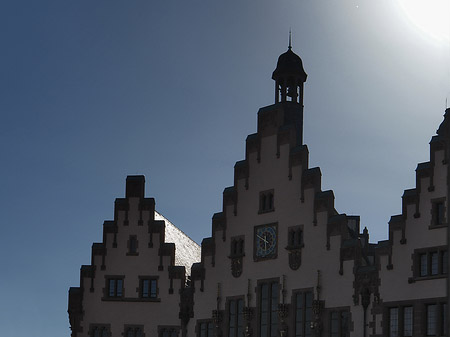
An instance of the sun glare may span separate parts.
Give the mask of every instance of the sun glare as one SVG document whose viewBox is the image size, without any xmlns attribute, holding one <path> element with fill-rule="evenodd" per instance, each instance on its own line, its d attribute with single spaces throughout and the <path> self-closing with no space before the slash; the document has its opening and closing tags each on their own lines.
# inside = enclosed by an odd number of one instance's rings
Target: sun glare
<svg viewBox="0 0 450 337">
<path fill-rule="evenodd" d="M 429 36 L 441 42 L 450 42 L 450 0 L 398 0 L 401 7 L 408 18 L 412 23 Z"/>
</svg>

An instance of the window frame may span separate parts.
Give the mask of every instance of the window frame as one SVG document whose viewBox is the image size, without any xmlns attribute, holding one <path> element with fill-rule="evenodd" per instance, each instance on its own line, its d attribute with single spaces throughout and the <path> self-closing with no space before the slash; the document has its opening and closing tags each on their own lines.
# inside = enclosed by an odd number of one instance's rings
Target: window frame
<svg viewBox="0 0 450 337">
<path fill-rule="evenodd" d="M 100 335 L 97 337 L 109 337 L 111 336 L 110 325 L 111 324 L 91 324 L 90 323 L 88 336 L 91 337 L 96 337 L 98 336 L 95 336 L 95 329 L 100 329 Z M 103 335 L 103 332 L 106 332 L 106 336 Z"/>
<path fill-rule="evenodd" d="M 126 324 L 124 327 L 123 337 L 145 337 L 144 328 L 144 326 L 142 325 L 138 325 Z M 130 330 L 132 330 L 132 335 L 130 336 L 129 335 Z M 140 335 L 138 335 L 138 332 L 140 332 Z"/>
<path fill-rule="evenodd" d="M 139 299 L 141 300 L 148 301 L 159 301 L 159 288 L 158 283 L 159 277 L 157 276 L 152 276 L 147 275 L 143 276 L 139 276 L 139 287 L 137 290 L 139 295 Z M 149 283 L 148 296 L 144 296 L 144 282 L 145 282 L 148 281 Z M 152 290 L 152 285 L 153 281 L 155 283 L 154 296 L 152 296 L 153 291 Z"/>
<path fill-rule="evenodd" d="M 215 329 L 213 321 L 210 319 L 203 319 L 201 320 L 197 320 L 196 329 L 196 336 L 199 337 L 214 337 L 215 331 L 214 332 Z M 205 326 L 206 324 L 205 335 L 202 335 L 202 326 Z"/>
<path fill-rule="evenodd" d="M 130 235 L 128 240 L 127 243 L 127 256 L 138 256 L 139 254 L 139 242 L 137 238 L 137 235 Z M 134 241 L 134 247 L 132 244 Z M 132 249 L 133 248 L 135 249 Z"/>
<path fill-rule="evenodd" d="M 108 299 L 123 299 L 125 296 L 125 286 L 124 282 L 125 276 L 123 275 L 107 275 L 106 277 L 105 275 L 106 284 L 105 288 L 104 297 Z M 114 282 L 114 290 L 112 296 L 111 293 L 111 282 Z M 119 282 L 120 284 L 120 295 L 118 292 L 119 287 L 118 286 Z"/>
<path fill-rule="evenodd" d="M 313 336 L 313 330 L 311 324 L 313 321 L 313 313 L 312 309 L 314 298 L 314 288 L 306 288 L 304 289 L 299 289 L 293 290 L 291 299 L 292 307 L 292 311 L 293 337 L 308 337 Z M 300 323 L 301 325 L 301 331 L 299 331 L 298 326 L 298 313 L 299 309 L 298 302 L 298 298 L 300 295 L 302 298 L 302 310 Z M 306 306 L 307 302 L 307 296 L 311 296 L 311 306 L 309 307 Z M 307 319 L 307 308 L 309 310 L 310 320 Z"/>
<path fill-rule="evenodd" d="M 329 309 L 329 337 L 349 337 L 350 335 L 351 312 L 349 306 L 344 308 L 333 308 Z M 333 314 L 337 315 L 337 331 L 333 332 Z M 344 325 L 345 319 L 347 320 L 346 325 L 346 331 Z M 345 314 L 346 318 L 343 318 Z"/>
<path fill-rule="evenodd" d="M 274 198 L 274 189 L 270 189 L 270 190 L 261 191 L 259 194 L 259 208 L 258 214 L 262 214 L 275 211 Z"/>
<path fill-rule="evenodd" d="M 227 336 L 230 337 L 239 337 L 243 335 L 241 334 L 239 332 L 240 328 L 243 333 L 245 327 L 244 316 L 245 299 L 244 296 L 236 296 L 227 298 L 226 303 L 226 329 L 228 333 Z M 234 321 L 234 334 L 231 333 L 231 324 L 232 318 Z M 234 320 L 232 317 L 232 306 L 234 307 L 235 315 Z M 242 305 L 242 310 L 239 314 L 239 301 Z M 241 323 L 241 326 L 238 325 Z"/>
<path fill-rule="evenodd" d="M 440 228 L 444 227 L 448 225 L 448 222 L 446 216 L 445 216 L 447 211 L 446 204 L 446 198 L 445 197 L 441 198 L 431 199 L 431 222 L 429 228 L 431 229 L 436 228 Z"/>
<path fill-rule="evenodd" d="M 435 247 L 423 248 L 414 250 L 413 259 L 413 277 L 411 281 L 416 281 L 447 277 L 448 271 L 448 251 L 447 246 L 437 246 Z"/>
<path fill-rule="evenodd" d="M 180 326 L 165 325 L 163 326 L 158 326 L 158 337 L 178 337 L 179 335 L 180 330 Z M 168 335 L 165 335 L 165 333 L 168 333 Z"/>
<path fill-rule="evenodd" d="M 280 302 L 280 282 L 279 278 L 271 278 L 273 279 L 258 280 L 257 285 L 257 331 L 259 337 L 277 337 L 279 324 L 278 319 L 278 306 Z M 262 323 L 263 307 L 263 289 L 264 285 L 268 287 L 267 304 L 267 321 L 265 334 L 263 334 L 264 329 Z M 276 284 L 277 289 L 276 294 L 276 303 L 274 303 L 273 292 L 273 288 Z M 272 335 L 272 330 L 277 330 L 275 336 Z"/>
</svg>

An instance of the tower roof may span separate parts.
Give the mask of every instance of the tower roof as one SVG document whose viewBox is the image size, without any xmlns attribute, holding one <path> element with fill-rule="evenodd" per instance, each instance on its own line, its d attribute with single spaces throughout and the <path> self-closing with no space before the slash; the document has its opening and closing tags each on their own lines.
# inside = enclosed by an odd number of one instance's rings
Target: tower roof
<svg viewBox="0 0 450 337">
<path fill-rule="evenodd" d="M 291 46 L 289 45 L 288 51 L 280 55 L 278 59 L 277 66 L 275 70 L 272 75 L 272 79 L 275 80 L 281 76 L 283 77 L 288 76 L 294 76 L 299 78 L 302 82 L 306 82 L 307 75 L 303 68 L 303 64 L 301 59 L 298 55 L 293 52 Z"/>
</svg>

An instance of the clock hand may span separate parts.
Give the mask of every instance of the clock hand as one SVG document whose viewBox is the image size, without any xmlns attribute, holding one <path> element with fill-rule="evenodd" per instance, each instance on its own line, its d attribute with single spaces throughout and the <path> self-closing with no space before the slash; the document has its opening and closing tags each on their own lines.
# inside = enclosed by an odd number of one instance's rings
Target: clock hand
<svg viewBox="0 0 450 337">
<path fill-rule="evenodd" d="M 268 242 L 264 236 L 264 238 L 259 235 L 256 236 L 262 240 L 267 244 Z"/>
</svg>

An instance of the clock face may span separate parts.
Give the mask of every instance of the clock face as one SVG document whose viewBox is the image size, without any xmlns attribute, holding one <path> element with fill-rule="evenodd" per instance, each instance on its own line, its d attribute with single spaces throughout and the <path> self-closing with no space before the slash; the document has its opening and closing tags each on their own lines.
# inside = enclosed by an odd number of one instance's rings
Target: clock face
<svg viewBox="0 0 450 337">
<path fill-rule="evenodd" d="M 254 240 L 255 246 L 255 259 L 275 258 L 277 253 L 277 227 L 275 223 L 270 225 L 266 225 L 255 227 L 255 236 Z"/>
</svg>

